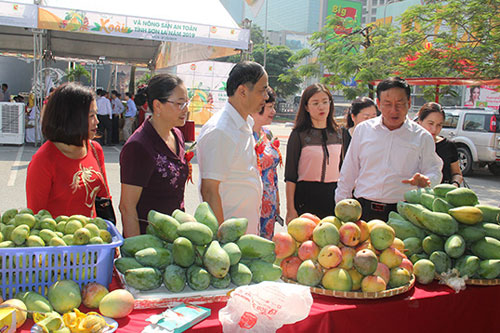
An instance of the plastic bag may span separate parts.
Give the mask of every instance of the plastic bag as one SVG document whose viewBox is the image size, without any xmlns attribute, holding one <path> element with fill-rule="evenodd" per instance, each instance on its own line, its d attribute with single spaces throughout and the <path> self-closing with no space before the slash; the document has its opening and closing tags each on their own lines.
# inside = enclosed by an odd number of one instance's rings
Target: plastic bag
<svg viewBox="0 0 500 333">
<path fill-rule="evenodd" d="M 255 332 L 274 332 L 285 324 L 290 324 L 305 319 L 308 315 L 313 302 L 309 287 L 285 283 L 265 281 L 261 283 L 253 285 L 239 287 L 232 292 L 226 306 L 219 311 L 219 319 L 222 324 L 224 332 L 247 332 L 251 330 Z"/>
</svg>

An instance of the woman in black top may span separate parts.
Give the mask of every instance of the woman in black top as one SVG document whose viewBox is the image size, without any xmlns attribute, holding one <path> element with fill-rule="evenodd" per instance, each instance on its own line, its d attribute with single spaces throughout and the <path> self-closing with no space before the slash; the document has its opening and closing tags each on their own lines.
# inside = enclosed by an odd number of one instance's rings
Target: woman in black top
<svg viewBox="0 0 500 333">
<path fill-rule="evenodd" d="M 339 129 L 333 117 L 334 113 L 333 97 L 324 84 L 313 84 L 305 89 L 302 95 L 293 130 L 290 135 L 287 146 L 287 152 L 285 168 L 286 194 L 287 208 L 286 223 L 304 213 L 311 213 L 323 218 L 334 214 L 335 201 L 334 195 L 339 175 L 339 166 L 341 150 L 341 138 Z"/>
<path fill-rule="evenodd" d="M 352 103 L 346 116 L 347 124 L 347 128 L 345 127 L 342 128 L 342 160 L 347 152 L 355 127 L 360 123 L 364 121 L 369 119 L 374 118 L 379 115 L 378 109 L 374 101 L 368 97 L 357 97 Z"/>
<path fill-rule="evenodd" d="M 440 104 L 432 102 L 430 102 L 423 105 L 418 114 L 418 123 L 428 131 L 434 138 L 436 145 L 436 152 L 443 161 L 443 165 L 442 174 L 443 174 L 442 183 L 449 183 L 459 187 L 463 180 L 458 160 L 458 155 L 456 147 L 454 143 L 440 136 L 439 137 L 445 118 L 445 114 Z"/>
</svg>

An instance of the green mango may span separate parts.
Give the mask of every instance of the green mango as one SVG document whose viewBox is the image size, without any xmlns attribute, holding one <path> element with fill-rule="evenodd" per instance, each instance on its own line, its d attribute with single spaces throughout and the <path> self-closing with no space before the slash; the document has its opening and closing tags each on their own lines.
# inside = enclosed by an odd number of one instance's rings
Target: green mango
<svg viewBox="0 0 500 333">
<path fill-rule="evenodd" d="M 452 262 L 451 259 L 445 252 L 441 251 L 435 251 L 429 256 L 429 260 L 433 262 L 435 266 L 436 273 L 440 274 L 444 272 L 446 272 L 451 269 Z"/>
<path fill-rule="evenodd" d="M 53 311 L 53 308 L 48 299 L 40 294 L 33 291 L 28 291 L 24 292 L 19 292 L 13 297 L 20 300 L 25 304 L 28 311 L 28 315 L 31 319 L 33 312 L 39 312 L 44 313 Z"/>
<path fill-rule="evenodd" d="M 73 244 L 76 245 L 85 245 L 89 243 L 91 236 L 90 231 L 87 229 L 83 227 L 74 232 L 73 236 Z"/>
<path fill-rule="evenodd" d="M 122 257 L 115 260 L 114 264 L 116 268 L 120 273 L 125 274 L 125 272 L 129 269 L 140 268 L 145 267 L 139 263 L 135 258 L 129 257 Z"/>
<path fill-rule="evenodd" d="M 163 282 L 166 288 L 170 291 L 176 293 L 183 291 L 185 287 L 186 283 L 186 269 L 174 264 L 173 264 L 166 267 L 163 276 Z"/>
<path fill-rule="evenodd" d="M 201 246 L 197 245 L 193 247 L 195 248 L 195 264 L 199 266 L 203 266 L 203 256 L 208 246 Z"/>
<path fill-rule="evenodd" d="M 57 226 L 57 222 L 53 219 L 49 217 L 44 217 L 41 221 L 40 219 L 39 228 L 42 229 L 48 229 L 54 231 L 56 231 Z M 67 229 L 65 229 L 61 232 L 63 232 Z M 60 229 L 59 231 L 61 231 Z"/>
<path fill-rule="evenodd" d="M 485 232 L 485 236 L 491 237 L 496 239 L 499 240 L 500 240 L 500 225 L 493 223 L 483 223 L 481 226 L 481 227 Z"/>
<path fill-rule="evenodd" d="M 10 240 L 10 238 L 11 234 L 15 227 L 15 225 L 11 224 L 13 225 L 4 225 L 2 232 L 4 240 Z"/>
<path fill-rule="evenodd" d="M 434 199 L 432 206 L 432 211 L 436 212 L 447 213 L 451 209 L 455 207 L 453 206 L 444 200 L 444 199 L 438 197 Z"/>
<path fill-rule="evenodd" d="M 61 221 L 57 223 L 55 230 L 56 231 L 64 233 L 66 224 L 68 222 L 64 221 Z"/>
<path fill-rule="evenodd" d="M 395 232 L 396 237 L 403 240 L 410 237 L 416 237 L 422 239 L 426 236 L 424 230 L 416 226 L 410 222 L 401 217 L 401 219 L 392 217 L 389 217 L 387 224 L 393 228 Z"/>
<path fill-rule="evenodd" d="M 436 234 L 444 236 L 450 236 L 454 234 L 458 231 L 458 224 L 456 220 L 451 216 L 445 213 L 433 212 L 427 210 L 421 211 L 421 220 L 426 229 Z"/>
<path fill-rule="evenodd" d="M 274 242 L 259 236 L 251 234 L 247 234 L 240 237 L 236 243 L 240 249 L 242 254 L 242 258 L 250 259 L 261 258 L 273 254 L 275 249 L 275 245 Z"/>
<path fill-rule="evenodd" d="M 223 289 L 227 288 L 230 284 L 231 282 L 231 278 L 229 273 L 222 278 L 217 278 L 212 275 L 210 278 L 211 280 L 211 285 L 215 288 L 219 289 Z"/>
<path fill-rule="evenodd" d="M 147 217 L 150 226 L 154 227 L 154 233 L 160 238 L 168 242 L 172 242 L 178 237 L 177 230 L 180 224 L 176 219 L 166 214 L 161 213 L 154 210 L 150 210 Z"/>
<path fill-rule="evenodd" d="M 85 229 L 89 230 L 91 237 L 98 237 L 100 232 L 100 229 L 95 224 L 91 223 L 87 223 L 85 226 Z"/>
<path fill-rule="evenodd" d="M 57 236 L 56 236 L 52 238 L 51 238 L 48 245 L 51 246 L 67 246 L 63 239 Z"/>
<path fill-rule="evenodd" d="M 13 241 L 7 240 L 9 241 L 4 241 L 0 242 L 0 248 L 8 248 L 15 247 L 16 245 Z"/>
<path fill-rule="evenodd" d="M 70 234 L 69 234 L 62 236 L 62 239 L 68 246 L 73 245 L 74 245 L 73 241 L 74 235 Z"/>
<path fill-rule="evenodd" d="M 489 260 L 484 260 L 480 262 L 478 272 L 480 277 L 487 279 L 494 279 L 499 277 L 500 275 L 500 260 L 496 259 L 487 259 Z"/>
<path fill-rule="evenodd" d="M 249 269 L 252 273 L 252 282 L 259 283 L 263 281 L 275 281 L 281 278 L 282 271 L 281 267 L 261 260 L 255 260 L 250 263 Z"/>
<path fill-rule="evenodd" d="M 417 189 L 413 189 L 404 193 L 404 200 L 409 203 L 420 204 L 420 194 L 421 193 L 417 192 Z"/>
<path fill-rule="evenodd" d="M 125 271 L 125 280 L 128 285 L 138 290 L 144 291 L 149 290 L 155 289 L 161 286 L 163 280 L 161 272 L 158 269 L 150 267 L 144 267 L 142 268 L 137 268 L 129 269 Z"/>
<path fill-rule="evenodd" d="M 194 216 L 195 220 L 205 225 L 210 228 L 212 232 L 214 238 L 217 234 L 218 228 L 219 228 L 219 224 L 217 219 L 211 208 L 207 202 L 201 202 L 203 203 L 199 204 L 195 211 Z"/>
<path fill-rule="evenodd" d="M 237 286 L 247 285 L 251 283 L 252 279 L 252 271 L 244 264 L 240 262 L 238 264 L 231 266 L 229 274 L 230 274 L 232 283 L 233 283 Z"/>
<path fill-rule="evenodd" d="M 486 230 L 479 225 L 474 225 L 476 226 L 460 226 L 458 232 L 458 234 L 462 236 L 467 243 L 469 243 L 477 241 L 485 237 L 486 235 Z"/>
<path fill-rule="evenodd" d="M 217 235 L 218 240 L 222 243 L 234 242 L 238 240 L 242 236 L 246 233 L 248 226 L 248 219 L 244 218 L 231 218 L 226 220 L 220 225 L 218 230 Z"/>
<path fill-rule="evenodd" d="M 204 290 L 208 288 L 210 284 L 210 276 L 211 276 L 209 272 L 203 268 L 196 265 L 193 265 L 188 268 L 186 273 L 188 285 L 194 290 Z"/>
<path fill-rule="evenodd" d="M 417 253 L 419 254 L 414 254 L 409 258 L 412 263 L 414 264 L 419 260 L 424 259 L 428 259 L 429 257 L 429 255 L 425 253 Z"/>
<path fill-rule="evenodd" d="M 446 240 L 444 248 L 446 253 L 452 258 L 458 258 L 462 256 L 464 254 L 465 250 L 465 241 L 462 236 L 456 234 L 451 236 Z"/>
<path fill-rule="evenodd" d="M 106 230 L 108 229 L 108 225 L 106 221 L 103 219 L 99 217 L 95 217 L 92 222 L 93 223 L 98 226 L 98 228 L 102 230 Z"/>
<path fill-rule="evenodd" d="M 181 224 L 188 222 L 197 222 L 197 221 L 194 216 L 183 211 L 179 209 L 175 209 L 172 213 L 172 217 L 174 218 Z"/>
<path fill-rule="evenodd" d="M 422 240 L 422 247 L 425 253 L 429 254 L 429 255 L 436 251 L 444 251 L 444 241 L 440 236 L 433 234 L 431 234 L 427 236 Z"/>
<path fill-rule="evenodd" d="M 465 206 L 473 206 L 478 204 L 478 200 L 477 196 L 474 191 L 467 188 L 457 188 L 448 192 L 447 192 L 445 197 L 448 202 L 452 205 L 456 207 Z"/>
<path fill-rule="evenodd" d="M 165 248 L 155 248 L 152 247 L 140 250 L 135 253 L 135 258 L 142 266 L 149 267 L 153 267 L 162 270 L 167 266 L 173 263 L 173 259 L 172 252 Z"/>
<path fill-rule="evenodd" d="M 10 240 L 14 242 L 15 244 L 19 246 L 25 243 L 29 236 L 30 230 L 29 226 L 24 224 L 22 224 L 14 228 L 10 235 Z"/>
<path fill-rule="evenodd" d="M 122 245 L 120 249 L 122 256 L 130 257 L 134 257 L 136 252 L 143 249 L 151 247 L 163 247 L 163 241 L 157 237 L 152 235 L 145 234 L 141 235 L 125 238 Z"/>
<path fill-rule="evenodd" d="M 433 195 L 425 193 L 422 193 L 421 196 L 421 204 L 425 207 L 430 210 L 433 210 L 433 203 L 436 197 Z"/>
<path fill-rule="evenodd" d="M 434 187 L 433 189 L 434 193 L 437 197 L 444 198 L 445 198 L 447 193 L 453 190 L 457 189 L 457 187 L 451 184 L 447 184 L 443 183 L 444 184 L 439 184 Z"/>
<path fill-rule="evenodd" d="M 206 250 L 203 259 L 203 263 L 211 275 L 217 278 L 222 278 L 228 273 L 230 266 L 230 259 L 228 254 L 220 245 L 218 241 L 212 241 Z"/>
<path fill-rule="evenodd" d="M 36 223 L 36 218 L 31 214 L 25 213 L 21 213 L 23 214 L 17 214 L 14 219 L 15 219 L 15 224 L 16 226 L 23 225 L 23 224 L 29 226 L 30 230 L 31 228 L 32 230 Z"/>
<path fill-rule="evenodd" d="M 455 264 L 455 267 L 460 273 L 461 278 L 466 276 L 470 278 L 476 274 L 476 273 L 479 269 L 480 264 L 480 260 L 477 256 L 471 255 L 464 255 L 457 260 Z"/>
<path fill-rule="evenodd" d="M 415 237 L 411 237 L 403 240 L 405 247 L 406 252 L 404 253 L 408 256 L 412 256 L 413 254 L 417 254 L 422 252 L 422 240 L 419 238 Z"/>
<path fill-rule="evenodd" d="M 177 229 L 178 235 L 186 238 L 190 240 L 193 244 L 198 245 L 208 245 L 212 240 L 213 234 L 210 228 L 203 224 L 196 222 L 186 222 L 181 224 Z"/>
<path fill-rule="evenodd" d="M 84 227 L 86 225 L 92 219 L 83 215 L 77 214 L 76 215 L 72 215 L 67 219 L 72 220 L 77 220 L 81 222 Z"/>
<path fill-rule="evenodd" d="M 483 222 L 494 223 L 500 223 L 500 208 L 495 206 L 480 204 L 478 204 L 474 206 L 482 211 L 483 215 Z"/>
<path fill-rule="evenodd" d="M 74 234 L 76 231 L 77 230 L 81 229 L 83 226 L 82 222 L 79 220 L 73 219 L 69 219 L 71 220 L 68 220 L 65 226 L 64 233 L 67 234 Z M 57 225 L 57 223 L 54 227 L 54 229 L 48 228 L 42 228 L 45 229 L 55 230 L 55 228 Z M 49 222 L 48 226 L 50 226 L 52 224 Z"/>
<path fill-rule="evenodd" d="M 422 220 L 421 215 L 422 211 L 427 210 L 425 207 L 419 204 L 408 204 L 401 201 L 400 200 L 397 204 L 397 209 L 398 213 L 402 215 L 405 219 L 409 221 L 416 226 L 420 228 L 425 229 L 424 225 L 422 223 L 421 218 Z"/>
<path fill-rule="evenodd" d="M 228 255 L 230 260 L 230 264 L 231 266 L 235 265 L 240 261 L 241 257 L 241 251 L 238 246 L 234 243 L 230 242 L 223 245 L 222 248 Z"/>
<path fill-rule="evenodd" d="M 1 219 L 2 223 L 6 224 L 18 214 L 18 210 L 16 209 L 7 209 L 2 215 Z"/>
<path fill-rule="evenodd" d="M 477 241 L 472 244 L 471 249 L 473 254 L 484 260 L 487 259 L 500 259 L 500 241 L 494 238 L 490 237 L 485 237 Z"/>
<path fill-rule="evenodd" d="M 188 267 L 194 264 L 195 258 L 195 252 L 194 247 L 191 241 L 184 237 L 179 237 L 173 242 L 172 254 L 174 263 L 182 267 Z"/>
</svg>

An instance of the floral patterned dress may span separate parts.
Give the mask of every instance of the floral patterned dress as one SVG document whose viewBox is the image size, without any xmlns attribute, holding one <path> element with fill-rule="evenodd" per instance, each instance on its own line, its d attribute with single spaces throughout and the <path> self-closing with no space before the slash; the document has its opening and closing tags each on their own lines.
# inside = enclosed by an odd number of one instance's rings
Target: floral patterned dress
<svg viewBox="0 0 500 333">
<path fill-rule="evenodd" d="M 259 230 L 260 236 L 269 239 L 273 237 L 275 223 L 276 221 L 278 205 L 278 185 L 277 168 L 280 163 L 281 165 L 281 155 L 279 149 L 279 140 L 273 136 L 270 130 L 262 128 L 259 134 L 255 132 L 253 133 L 257 143 L 256 148 L 263 186 L 263 192 Z"/>
</svg>

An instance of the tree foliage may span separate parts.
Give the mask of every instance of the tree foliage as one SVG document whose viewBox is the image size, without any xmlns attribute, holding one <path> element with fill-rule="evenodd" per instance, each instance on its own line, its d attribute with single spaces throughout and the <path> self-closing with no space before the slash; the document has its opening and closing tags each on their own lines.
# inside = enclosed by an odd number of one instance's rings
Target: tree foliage
<svg viewBox="0 0 500 333">
<path fill-rule="evenodd" d="M 79 64 L 75 64 L 74 68 L 72 68 L 66 71 L 66 76 L 67 80 L 71 82 L 73 81 L 80 82 L 82 78 L 85 78 L 90 81 L 91 79 L 91 75 L 89 71 L 85 69 L 85 67 Z"/>
<path fill-rule="evenodd" d="M 269 84 L 276 92 L 279 97 L 286 97 L 294 94 L 299 91 L 302 80 L 294 71 L 290 72 L 297 63 L 292 57 L 294 53 L 289 47 L 283 45 L 273 46 L 268 41 L 266 53 L 266 70 L 268 74 Z M 249 60 L 255 61 L 263 65 L 264 51 L 264 38 L 262 29 L 256 25 L 252 25 L 251 30 L 251 39 L 253 43 L 253 49 L 250 55 Z M 239 54 L 219 59 L 218 60 L 238 63 L 241 58 Z"/>
<path fill-rule="evenodd" d="M 498 77 L 500 70 L 500 21 L 498 0 L 450 0 L 446 1 L 429 1 L 424 5 L 412 6 L 401 17 L 400 24 L 384 25 L 371 24 L 364 27 L 354 28 L 349 34 L 337 35 L 333 32 L 340 25 L 346 25 L 348 21 L 336 16 L 329 16 L 323 29 L 313 34 L 310 49 L 297 53 L 291 60 L 296 61 L 317 54 L 317 61 L 300 67 L 294 72 L 300 76 L 318 76 L 322 68 L 332 75 L 322 78 L 325 83 L 330 84 L 337 90 L 341 90 L 348 99 L 369 93 L 372 88 L 370 84 L 373 80 L 385 78 L 392 75 L 398 75 L 402 77 L 457 77 L 490 78 Z M 351 80 L 352 77 L 359 83 L 354 87 L 345 86 L 342 82 Z M 442 87 L 441 93 L 450 93 L 449 87 Z"/>
</svg>

